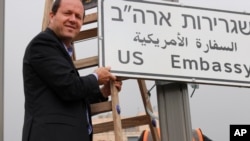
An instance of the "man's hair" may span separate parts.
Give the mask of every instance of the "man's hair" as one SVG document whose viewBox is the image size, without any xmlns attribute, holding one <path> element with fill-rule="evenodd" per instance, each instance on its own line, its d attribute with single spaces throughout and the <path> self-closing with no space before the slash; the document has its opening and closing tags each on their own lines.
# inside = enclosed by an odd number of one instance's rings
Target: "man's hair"
<svg viewBox="0 0 250 141">
<path fill-rule="evenodd" d="M 57 12 L 61 2 L 61 0 L 55 0 L 52 6 L 51 12 L 52 11 L 55 15 L 56 13 Z"/>
<path fill-rule="evenodd" d="M 60 6 L 61 0 L 55 0 L 52 6 L 51 12 L 52 11 L 55 15 L 57 13 L 58 9 Z M 83 6 L 84 6 L 83 2 L 84 1 L 80 0 Z M 83 18 L 85 16 L 85 12 L 84 11 L 84 15 Z"/>
</svg>

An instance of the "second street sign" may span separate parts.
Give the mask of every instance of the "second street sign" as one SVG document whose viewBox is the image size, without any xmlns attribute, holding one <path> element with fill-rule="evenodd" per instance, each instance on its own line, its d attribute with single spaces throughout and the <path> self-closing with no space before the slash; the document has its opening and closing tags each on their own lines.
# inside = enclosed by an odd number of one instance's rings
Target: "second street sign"
<svg viewBox="0 0 250 141">
<path fill-rule="evenodd" d="M 191 82 L 211 84 L 250 87 L 250 14 L 237 12 L 186 6 L 171 3 L 152 1 L 114 0 L 100 0 L 98 7 L 98 20 L 99 54 L 100 66 L 111 66 L 111 72 L 118 76 L 159 80 Z"/>
</svg>

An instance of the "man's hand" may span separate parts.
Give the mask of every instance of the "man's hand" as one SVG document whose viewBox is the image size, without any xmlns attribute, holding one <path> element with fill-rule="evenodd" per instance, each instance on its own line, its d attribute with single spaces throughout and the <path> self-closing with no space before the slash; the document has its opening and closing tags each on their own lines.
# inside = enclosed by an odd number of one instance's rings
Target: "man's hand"
<svg viewBox="0 0 250 141">
<path fill-rule="evenodd" d="M 104 84 L 104 85 L 101 89 L 101 91 L 104 97 L 106 97 L 106 98 L 111 95 L 110 83 L 108 83 Z M 116 80 L 117 81 L 112 81 L 114 82 L 114 86 L 116 87 L 118 91 L 120 91 L 122 87 L 122 81 Z"/>
<path fill-rule="evenodd" d="M 112 80 L 114 81 L 116 80 L 116 76 L 115 76 L 110 73 L 110 69 L 112 68 L 108 67 L 99 67 L 101 68 L 97 68 L 94 72 L 98 75 L 98 84 L 101 85 L 109 83 L 111 79 Z"/>
</svg>

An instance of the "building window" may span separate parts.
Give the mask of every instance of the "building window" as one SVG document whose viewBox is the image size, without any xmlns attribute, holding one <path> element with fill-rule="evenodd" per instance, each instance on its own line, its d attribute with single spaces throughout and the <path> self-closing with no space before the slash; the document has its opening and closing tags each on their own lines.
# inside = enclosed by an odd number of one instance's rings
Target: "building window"
<svg viewBox="0 0 250 141">
<path fill-rule="evenodd" d="M 139 128 L 137 127 L 133 127 L 129 128 L 127 128 L 126 127 L 125 132 L 138 132 L 139 130 Z"/>
<path fill-rule="evenodd" d="M 138 141 L 138 138 L 140 137 L 134 136 L 129 136 L 131 137 L 127 137 L 128 141 Z"/>
</svg>

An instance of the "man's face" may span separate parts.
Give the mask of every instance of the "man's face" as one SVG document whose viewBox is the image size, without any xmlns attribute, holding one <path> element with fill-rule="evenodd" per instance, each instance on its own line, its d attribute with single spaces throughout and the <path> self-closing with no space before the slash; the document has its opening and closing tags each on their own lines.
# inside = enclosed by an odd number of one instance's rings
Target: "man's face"
<svg viewBox="0 0 250 141">
<path fill-rule="evenodd" d="M 57 13 L 50 13 L 50 23 L 49 27 L 56 33 L 58 37 L 67 42 L 71 42 L 74 37 L 78 34 L 81 28 L 83 21 L 83 15 L 84 9 L 82 3 L 79 1 L 81 0 L 62 0 L 58 9 Z"/>
</svg>

